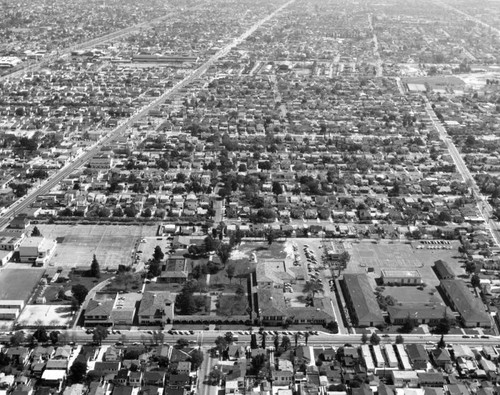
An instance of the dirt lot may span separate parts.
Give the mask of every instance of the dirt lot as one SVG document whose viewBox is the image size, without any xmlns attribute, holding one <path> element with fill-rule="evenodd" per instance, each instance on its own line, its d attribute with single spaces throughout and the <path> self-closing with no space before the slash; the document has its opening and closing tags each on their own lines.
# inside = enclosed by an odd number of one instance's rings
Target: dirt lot
<svg viewBox="0 0 500 395">
<path fill-rule="evenodd" d="M 50 262 L 50 266 L 77 267 L 89 267 L 93 256 L 95 254 L 101 266 L 101 270 L 117 268 L 119 264 L 131 264 L 136 242 L 145 237 L 151 237 L 155 235 L 156 230 L 155 226 L 98 225 L 47 225 L 39 224 L 38 227 L 43 236 L 57 240 L 58 244 L 54 255 Z"/>
<path fill-rule="evenodd" d="M 22 325 L 35 326 L 37 325 L 54 326 L 68 325 L 73 317 L 70 306 L 66 305 L 27 305 L 17 321 Z"/>
<path fill-rule="evenodd" d="M 27 302 L 43 274 L 45 270 L 41 269 L 14 268 L 12 269 L 3 269 L 0 273 L 0 300 L 23 300 Z"/>
</svg>

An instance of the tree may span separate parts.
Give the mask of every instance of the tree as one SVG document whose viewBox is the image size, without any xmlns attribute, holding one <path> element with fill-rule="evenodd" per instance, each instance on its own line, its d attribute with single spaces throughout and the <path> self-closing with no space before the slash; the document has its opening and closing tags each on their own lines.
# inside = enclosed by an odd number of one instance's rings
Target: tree
<svg viewBox="0 0 500 395">
<path fill-rule="evenodd" d="M 95 327 L 93 333 L 93 341 L 99 345 L 103 344 L 102 343 L 102 340 L 106 339 L 108 335 L 108 332 L 106 328 L 102 326 L 99 325 Z"/>
<path fill-rule="evenodd" d="M 415 327 L 415 322 L 408 314 L 408 316 L 405 321 L 404 324 L 401 329 L 403 333 L 411 333 Z"/>
<path fill-rule="evenodd" d="M 32 231 L 31 236 L 34 237 L 41 237 L 42 235 L 37 226 L 35 226 Z"/>
<path fill-rule="evenodd" d="M 269 246 L 277 239 L 277 234 L 273 230 L 269 230 L 265 235 L 266 240 Z"/>
<path fill-rule="evenodd" d="M 234 336 L 232 332 L 226 332 L 224 336 L 225 341 L 226 339 L 227 344 L 232 344 L 234 341 Z"/>
<path fill-rule="evenodd" d="M 306 331 L 304 334 L 305 343 L 306 345 L 308 344 L 308 340 L 310 335 L 309 332 Z"/>
<path fill-rule="evenodd" d="M 196 371 L 201 365 L 203 361 L 204 357 L 203 352 L 200 350 L 193 350 L 190 355 L 191 369 L 194 371 Z"/>
<path fill-rule="evenodd" d="M 10 344 L 13 346 L 18 346 L 26 340 L 25 337 L 25 335 L 23 331 L 16 331 L 10 338 Z"/>
<path fill-rule="evenodd" d="M 230 257 L 232 248 L 230 244 L 225 243 L 221 243 L 217 249 L 217 254 L 223 266 L 225 266 Z"/>
<path fill-rule="evenodd" d="M 176 299 L 175 305 L 180 311 L 180 315 L 190 315 L 194 314 L 197 310 L 196 303 L 193 294 L 196 288 L 192 281 L 186 283 L 179 294 L 177 294 Z"/>
<path fill-rule="evenodd" d="M 374 332 L 371 336 L 370 339 L 370 343 L 373 345 L 377 345 L 379 344 L 381 340 L 379 336 Z"/>
<path fill-rule="evenodd" d="M 451 222 L 452 220 L 451 214 L 447 211 L 441 211 L 438 216 L 438 220 L 441 222 Z"/>
<path fill-rule="evenodd" d="M 266 342 L 267 334 L 264 332 L 262 332 L 261 335 L 261 348 L 265 349 L 266 347 Z"/>
<path fill-rule="evenodd" d="M 210 386 L 215 386 L 219 385 L 219 384 L 224 377 L 224 373 L 215 366 L 209 374 L 209 379 L 208 381 Z"/>
<path fill-rule="evenodd" d="M 176 343 L 176 347 L 179 349 L 182 349 L 189 346 L 189 341 L 187 339 L 181 338 L 179 339 L 178 339 Z"/>
<path fill-rule="evenodd" d="M 71 382 L 74 383 L 82 383 L 85 376 L 87 372 L 87 364 L 85 360 L 85 359 L 78 357 L 72 365 L 70 369 L 69 376 Z"/>
<path fill-rule="evenodd" d="M 226 268 L 226 272 L 228 279 L 229 277 L 230 283 L 231 283 L 235 273 L 235 267 L 234 265 L 230 265 Z"/>
<path fill-rule="evenodd" d="M 439 334 L 447 334 L 449 331 L 451 327 L 451 323 L 447 316 L 441 318 L 435 328 L 435 332 Z"/>
<path fill-rule="evenodd" d="M 323 293 L 324 292 L 324 288 L 322 283 L 313 281 L 306 281 L 303 290 L 304 293 L 309 293 L 311 294 L 313 298 L 317 292 Z"/>
<path fill-rule="evenodd" d="M 364 345 L 365 344 L 367 343 L 369 339 L 367 334 L 365 333 L 363 333 L 361 337 L 361 341 Z"/>
<path fill-rule="evenodd" d="M 49 339 L 49 337 L 45 328 L 44 327 L 40 327 L 33 333 L 33 337 L 39 342 L 44 343 L 48 341 Z"/>
<path fill-rule="evenodd" d="M 218 351 L 221 356 L 226 350 L 228 346 L 228 344 L 227 340 L 225 336 L 218 336 L 215 340 L 215 344 Z"/>
<path fill-rule="evenodd" d="M 95 254 L 94 254 L 90 269 L 90 275 L 93 277 L 100 278 L 100 267 Z"/>
<path fill-rule="evenodd" d="M 49 336 L 50 340 L 52 343 L 53 344 L 57 344 L 59 340 L 59 332 L 57 331 L 52 331 Z"/>
<path fill-rule="evenodd" d="M 446 348 L 446 344 L 444 340 L 444 335 L 442 334 L 440 339 L 438 343 L 437 344 L 437 348 L 443 349 Z"/>
<path fill-rule="evenodd" d="M 404 339 L 402 335 L 397 335 L 396 338 L 396 344 L 402 344 L 404 343 Z"/>
<path fill-rule="evenodd" d="M 11 360 L 9 356 L 5 353 L 0 353 L 0 368 L 2 368 L 8 366 L 11 362 Z"/>
<path fill-rule="evenodd" d="M 290 338 L 287 336 L 283 336 L 282 339 L 281 343 L 281 347 L 286 351 L 290 348 L 291 344 Z"/>
<path fill-rule="evenodd" d="M 272 191 L 276 196 L 283 194 L 283 188 L 281 184 L 279 182 L 275 181 L 272 184 Z"/>
<path fill-rule="evenodd" d="M 345 251 L 341 253 L 339 257 L 339 262 L 340 266 L 344 268 L 347 267 L 347 266 L 350 261 L 351 257 L 349 253 L 350 252 Z"/>
<path fill-rule="evenodd" d="M 266 356 L 262 354 L 257 355 L 251 359 L 251 363 L 250 372 L 253 375 L 258 375 L 261 370 L 265 365 L 266 360 Z"/>
<path fill-rule="evenodd" d="M 480 284 L 480 277 L 476 274 L 474 274 L 471 278 L 471 284 L 475 289 L 479 288 Z M 476 292 L 477 294 L 477 289 Z"/>
<path fill-rule="evenodd" d="M 150 262 L 149 269 L 149 273 L 151 277 L 157 277 L 161 275 L 162 268 L 160 262 L 155 260 L 154 260 Z"/>
<path fill-rule="evenodd" d="M 127 216 L 126 217 L 132 218 L 136 217 L 138 212 L 136 208 L 133 206 L 128 206 L 123 209 L 123 213 Z"/>
<path fill-rule="evenodd" d="M 257 341 L 257 337 L 255 333 L 252 333 L 251 335 L 250 344 L 250 348 L 253 349 L 257 349 L 258 347 Z"/>
<path fill-rule="evenodd" d="M 71 291 L 74 297 L 78 302 L 79 306 L 80 305 L 84 302 L 86 297 L 88 293 L 88 290 L 84 285 L 80 284 L 75 284 L 71 289 Z"/>
<path fill-rule="evenodd" d="M 475 272 L 476 268 L 476 266 L 474 262 L 472 261 L 466 261 L 465 266 L 465 271 L 469 274 L 471 274 Z"/>
<path fill-rule="evenodd" d="M 335 321 L 331 321 L 326 325 L 326 329 L 330 330 L 333 333 L 338 333 L 339 331 L 339 327 L 337 322 Z"/>
<path fill-rule="evenodd" d="M 154 250 L 153 257 L 153 258 L 156 262 L 160 262 L 164 257 L 164 253 L 162 251 L 160 246 L 156 246 Z"/>
</svg>

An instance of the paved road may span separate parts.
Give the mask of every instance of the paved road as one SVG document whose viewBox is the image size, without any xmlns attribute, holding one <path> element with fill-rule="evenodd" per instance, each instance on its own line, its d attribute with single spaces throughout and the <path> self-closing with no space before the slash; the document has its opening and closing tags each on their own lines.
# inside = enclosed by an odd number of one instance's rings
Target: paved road
<svg viewBox="0 0 500 395">
<path fill-rule="evenodd" d="M 85 42 L 75 44 L 71 46 L 58 51 L 55 53 L 45 56 L 36 62 L 26 64 L 24 67 L 12 73 L 0 77 L 0 81 L 6 79 L 12 79 L 17 78 L 28 72 L 32 72 L 49 65 L 59 58 L 71 54 L 72 51 L 91 48 L 104 43 L 124 37 L 139 30 L 147 28 L 166 19 L 170 18 L 176 14 L 176 12 L 169 12 L 168 14 L 157 18 L 127 27 L 100 37 L 95 38 Z M 191 10 L 201 7 L 198 5 L 189 9 Z"/>
<path fill-rule="evenodd" d="M 130 118 L 121 121 L 119 125 L 90 149 L 75 159 L 47 180 L 43 185 L 9 207 L 6 211 L 0 218 L 0 229 L 6 226 L 10 221 L 10 217 L 16 213 L 30 206 L 36 199 L 40 195 L 48 192 L 77 168 L 89 161 L 99 151 L 102 146 L 110 143 L 123 133 L 136 121 L 147 115 L 152 108 L 161 104 L 179 92 L 179 90 L 185 87 L 199 78 L 214 64 L 221 58 L 228 54 L 234 47 L 238 45 L 254 33 L 257 29 L 295 1 L 291 0 L 267 16 L 256 23 L 249 29 L 219 51 L 198 68 L 159 97 L 135 112 Z"/>
<path fill-rule="evenodd" d="M 175 344 L 177 340 L 182 338 L 188 340 L 195 346 L 212 347 L 215 343 L 215 339 L 220 336 L 224 336 L 226 330 L 222 331 L 197 331 L 192 335 L 171 335 L 166 332 L 164 332 L 163 344 Z M 332 334 L 319 331 L 319 335 L 311 335 L 308 339 L 307 345 L 319 346 L 326 345 L 361 344 L 361 334 Z M 110 334 L 103 342 L 103 344 L 113 344 L 119 341 L 125 344 L 138 343 L 149 345 L 155 344 L 151 331 L 135 330 L 122 330 L 120 334 Z M 485 345 L 492 345 L 496 346 L 500 344 L 500 337 L 491 336 L 487 339 L 477 338 L 463 338 L 463 335 L 444 335 L 445 342 L 453 344 L 464 344 L 477 347 Z M 65 331 L 60 331 L 63 338 L 68 342 L 74 342 L 77 344 L 88 343 L 92 342 L 92 335 L 87 333 L 82 329 L 69 329 Z M 437 343 L 440 339 L 440 335 L 425 335 L 403 334 L 403 337 L 406 343 L 415 343 L 422 344 Z M 398 334 L 391 334 L 385 337 L 381 337 L 381 343 L 394 343 Z M 238 343 L 246 345 L 250 343 L 250 335 L 238 335 Z M 1 335 L 0 342 L 6 342 L 10 339 L 10 335 Z M 268 336 L 267 344 L 272 345 L 272 337 Z M 300 337 L 299 344 L 305 344 L 305 339 Z M 293 336 L 289 336 L 293 345 L 294 341 Z M 257 334 L 258 342 L 261 335 Z M 199 335 L 203 332 L 203 336 Z"/>
<path fill-rule="evenodd" d="M 369 13 L 368 17 L 369 27 L 372 34 L 373 49 L 373 53 L 375 57 L 376 61 L 375 67 L 376 71 L 375 77 L 382 77 L 383 75 L 383 71 L 382 60 L 379 52 L 379 48 L 378 39 L 373 27 L 373 15 Z"/>
<path fill-rule="evenodd" d="M 498 35 L 500 35 L 500 29 L 490 25 L 483 21 L 467 13 L 441 1 L 440 1 L 433 3 L 444 8 L 448 10 L 450 10 L 463 16 L 467 19 L 473 21 L 482 26 L 489 29 L 494 32 Z"/>
<path fill-rule="evenodd" d="M 500 246 L 500 235 L 498 227 L 495 221 L 491 219 L 493 214 L 493 208 L 488 203 L 481 193 L 479 188 L 474 178 L 467 167 L 461 155 L 446 130 L 437 117 L 427 97 L 423 97 L 426 102 L 425 107 L 434 127 L 438 132 L 443 142 L 445 143 L 458 171 L 462 176 L 463 180 L 469 185 L 478 203 L 478 208 L 493 238 L 498 246 Z"/>
</svg>

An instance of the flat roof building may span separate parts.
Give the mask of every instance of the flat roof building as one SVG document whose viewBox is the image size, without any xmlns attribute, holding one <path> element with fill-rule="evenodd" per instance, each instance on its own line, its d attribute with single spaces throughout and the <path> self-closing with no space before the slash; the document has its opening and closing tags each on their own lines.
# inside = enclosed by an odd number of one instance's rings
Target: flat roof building
<svg viewBox="0 0 500 395">
<path fill-rule="evenodd" d="M 420 272 L 417 270 L 381 270 L 381 277 L 384 284 L 412 285 L 418 285 L 422 283 L 422 278 Z"/>
</svg>

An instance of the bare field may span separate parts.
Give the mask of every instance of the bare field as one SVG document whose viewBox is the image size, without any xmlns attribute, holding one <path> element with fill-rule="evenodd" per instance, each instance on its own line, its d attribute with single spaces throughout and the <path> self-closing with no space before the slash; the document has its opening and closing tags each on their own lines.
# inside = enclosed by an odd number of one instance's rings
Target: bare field
<svg viewBox="0 0 500 395">
<path fill-rule="evenodd" d="M 94 253 L 102 269 L 115 269 L 121 264 L 127 265 L 132 263 L 132 258 L 136 243 L 141 238 L 155 236 L 156 226 L 100 225 L 42 225 L 37 225 L 44 238 L 56 239 L 58 243 L 55 253 L 50 262 L 50 266 L 55 266 L 85 268 L 90 266 Z"/>
<path fill-rule="evenodd" d="M 21 325 L 34 326 L 42 325 L 45 326 L 63 326 L 69 324 L 73 316 L 71 310 L 71 306 L 67 305 L 27 305 L 17 320 Z"/>
</svg>

